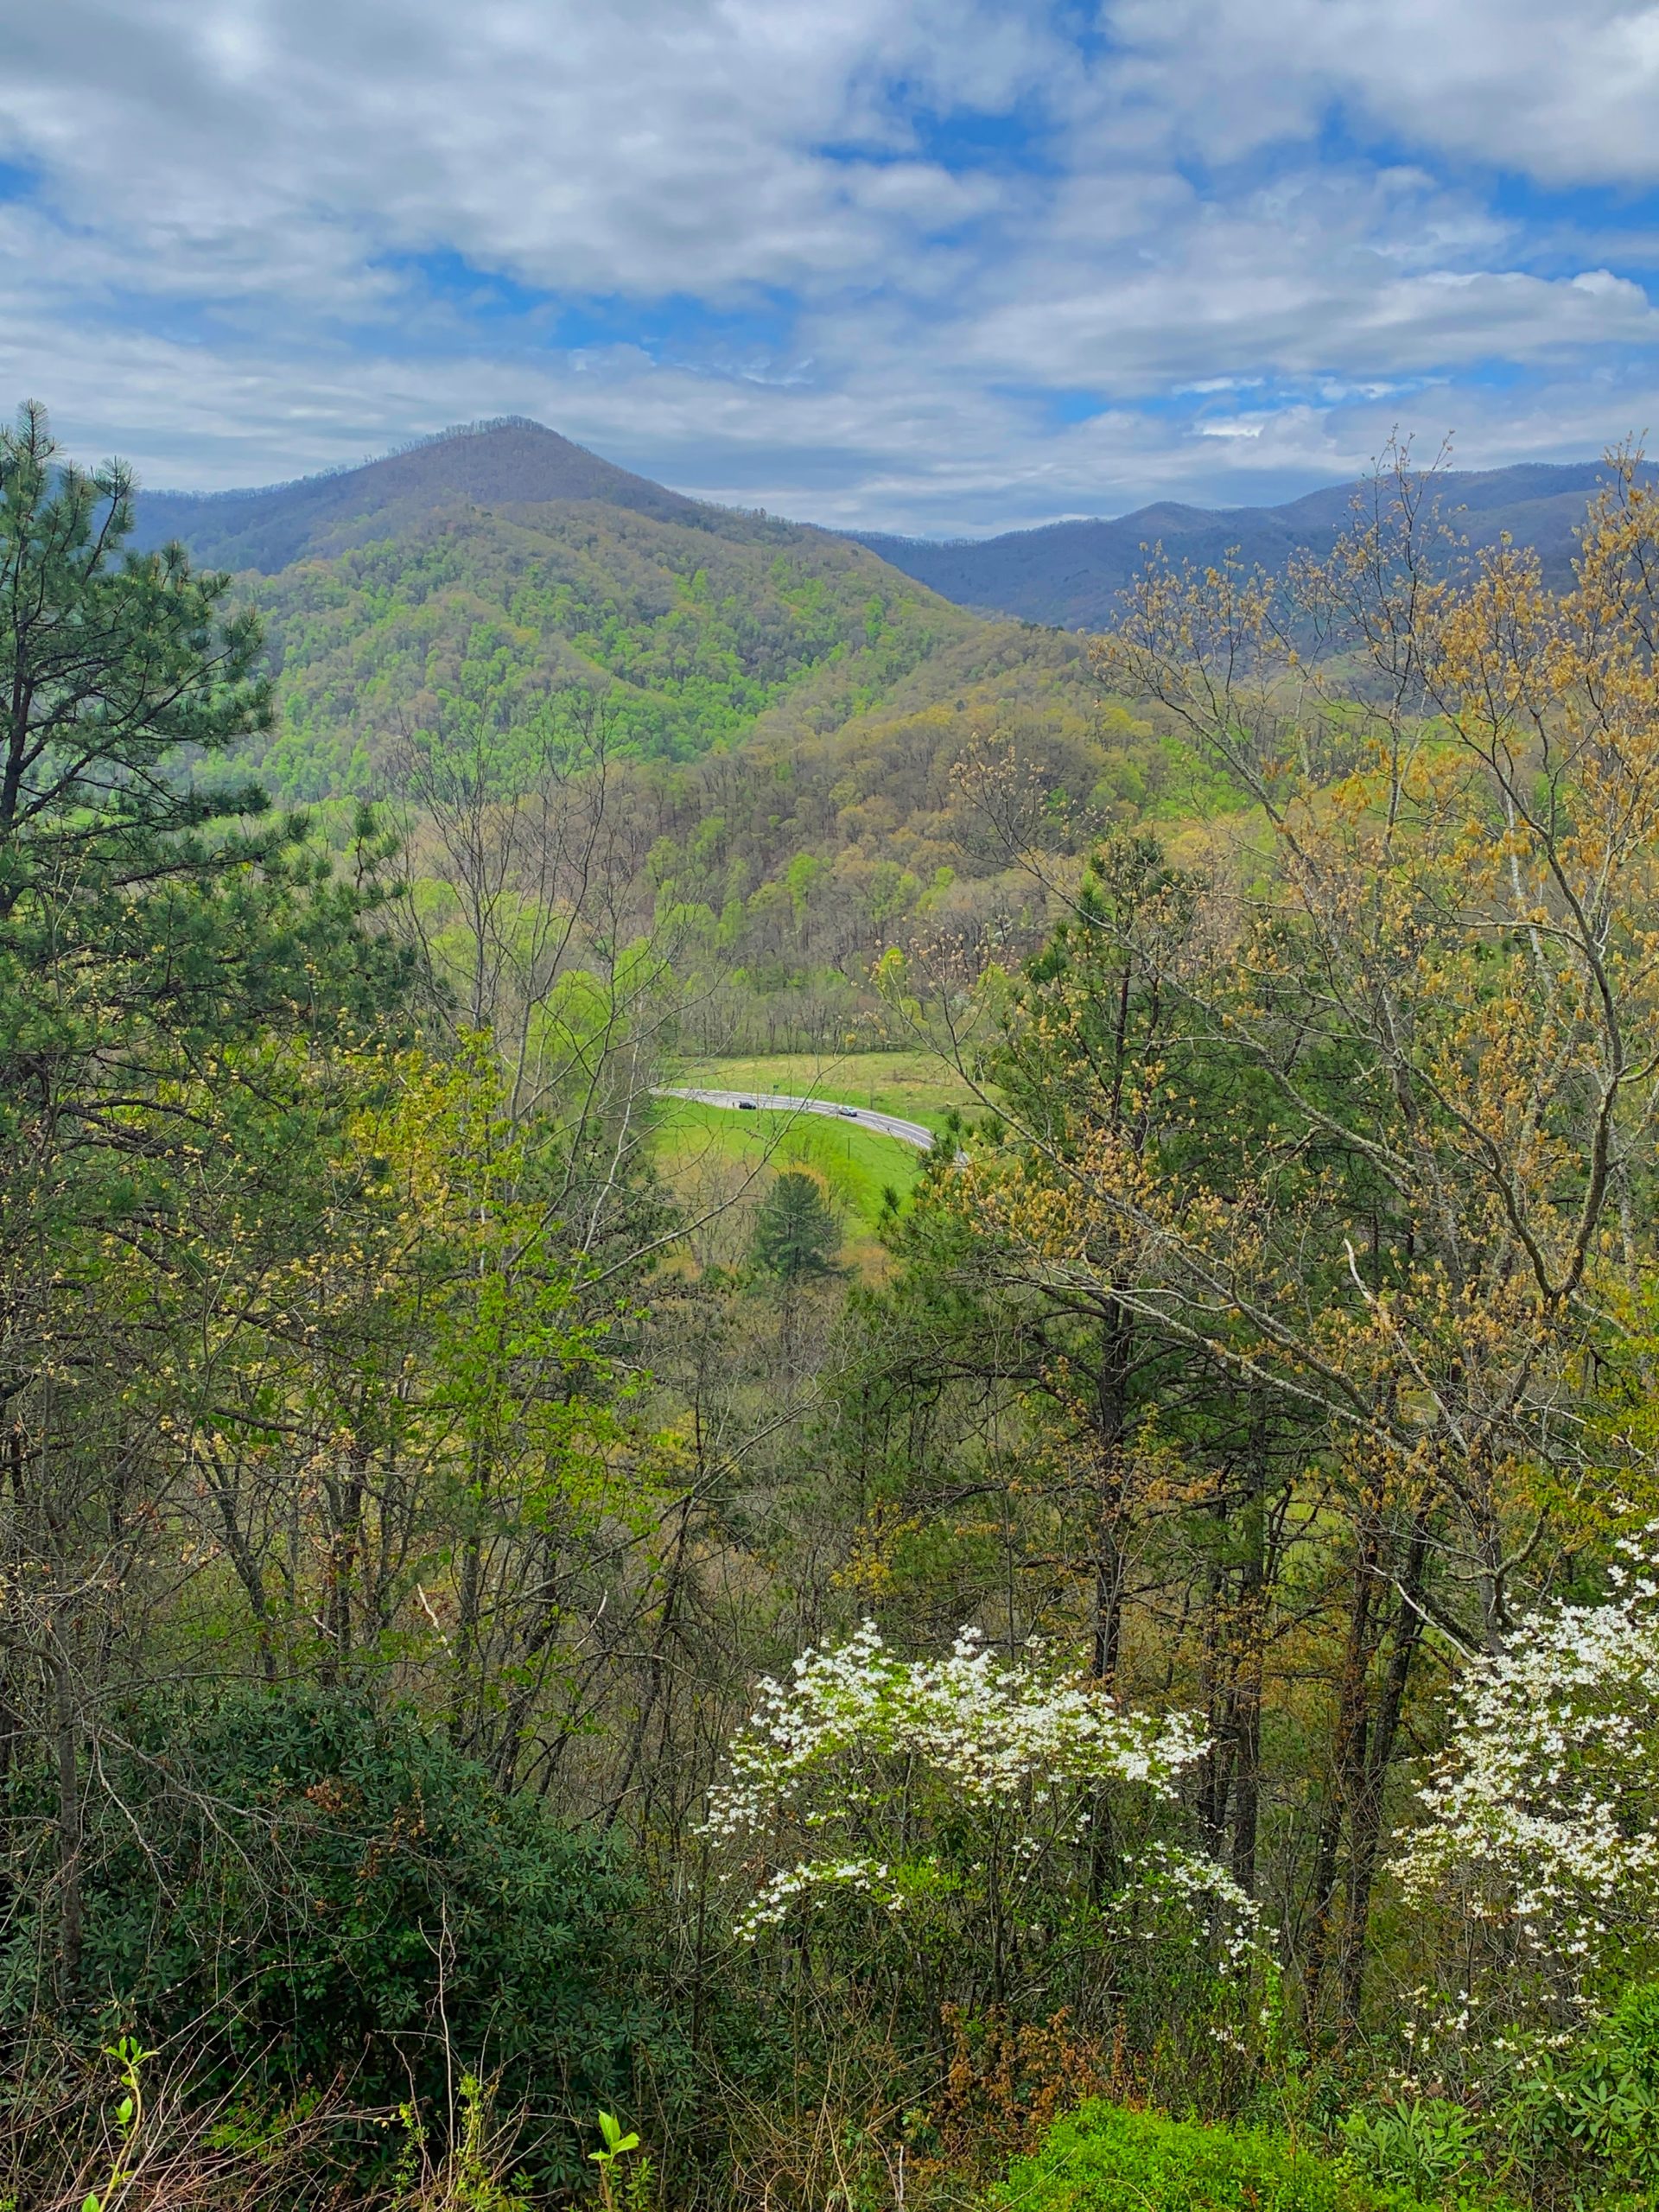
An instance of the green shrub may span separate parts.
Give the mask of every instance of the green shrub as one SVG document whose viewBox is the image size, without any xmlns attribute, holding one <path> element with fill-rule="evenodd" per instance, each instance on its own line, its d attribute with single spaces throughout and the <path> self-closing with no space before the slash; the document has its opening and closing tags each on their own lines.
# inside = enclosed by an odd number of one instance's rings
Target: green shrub
<svg viewBox="0 0 1659 2212">
<path fill-rule="evenodd" d="M 1412 2212 L 1411 2201 L 1396 2192 L 1382 2192 L 1356 2177 L 1323 2146 L 1294 2145 L 1281 2135 L 1171 2120 L 1097 2101 L 1088 2104 L 1050 2130 L 1035 2155 L 1016 2163 L 990 2200 L 997 2212 Z"/>
<path fill-rule="evenodd" d="M 1351 2164 L 1371 2182 L 1435 2198 L 1475 2176 L 1483 2161 L 1480 2125 L 1465 2107 L 1445 2100 L 1433 2099 L 1372 2106 L 1351 2114 L 1341 2125 Z"/>
<path fill-rule="evenodd" d="M 1503 2117 L 1517 2150 L 1535 2169 L 1614 2182 L 1634 2193 L 1630 2200 L 1646 2205 L 1659 2202 L 1659 1986 L 1639 1986 L 1625 1993 L 1605 2018 L 1595 2024 L 1567 2052 L 1538 2066 L 1515 2093 Z"/>
<path fill-rule="evenodd" d="M 359 2104 L 394 2107 L 412 2098 L 441 2115 L 463 2070 L 496 2081 L 498 2110 L 527 2114 L 526 2145 L 544 2172 L 582 2171 L 573 2123 L 601 2104 L 628 2108 L 636 2056 L 648 2045 L 660 2065 L 668 2039 L 652 2006 L 644 1894 L 620 1850 L 562 1826 L 537 1799 L 507 1794 L 409 1713 L 376 1713 L 360 1698 L 293 1692 L 236 1694 L 207 1707 L 151 1704 L 130 1717 L 91 1798 L 85 1880 L 85 1941 L 75 2010 L 90 2040 L 118 2020 L 155 2045 L 172 2044 L 223 2082 L 252 2072 L 275 2092 L 341 2082 Z M 10 1948 L 0 2008 L 15 2020 L 46 2003 L 27 1930 Z M 50 1902 L 44 1905 L 39 1952 L 50 1949 Z"/>
</svg>

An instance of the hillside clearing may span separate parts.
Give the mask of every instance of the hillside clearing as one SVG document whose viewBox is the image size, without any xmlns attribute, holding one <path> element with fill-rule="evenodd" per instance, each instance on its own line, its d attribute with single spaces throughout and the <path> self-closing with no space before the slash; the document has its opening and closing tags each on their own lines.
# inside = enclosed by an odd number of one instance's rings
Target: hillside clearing
<svg viewBox="0 0 1659 2212">
<path fill-rule="evenodd" d="M 753 1114 L 674 1098 L 657 1100 L 653 1154 L 659 1169 L 693 1207 L 717 1201 L 742 1207 L 762 1196 L 772 1173 L 785 1167 L 805 1166 L 818 1173 L 849 1228 L 873 1229 L 880 1216 L 886 1190 L 907 1198 L 921 1173 L 922 1154 L 899 1140 L 818 1116 L 760 1109 Z"/>
<path fill-rule="evenodd" d="M 938 1129 L 952 1109 L 966 1115 L 982 1110 L 981 1099 L 966 1079 L 948 1061 L 925 1050 L 897 1052 L 868 1052 L 834 1056 L 804 1053 L 710 1058 L 686 1063 L 665 1079 L 688 1088 L 752 1090 L 759 1098 L 769 1092 L 809 1096 L 903 1116 Z"/>
</svg>

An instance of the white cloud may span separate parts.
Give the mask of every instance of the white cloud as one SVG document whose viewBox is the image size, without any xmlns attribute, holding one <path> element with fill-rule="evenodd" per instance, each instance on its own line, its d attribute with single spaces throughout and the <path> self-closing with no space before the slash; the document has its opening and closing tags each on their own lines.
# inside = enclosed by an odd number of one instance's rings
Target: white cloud
<svg viewBox="0 0 1659 2212">
<path fill-rule="evenodd" d="M 835 8 L 647 0 L 487 0 L 463 9 L 429 0 L 60 0 L 24 14 L 10 30 L 0 112 L 14 156 L 41 162 L 63 213 L 198 274 L 202 289 L 257 283 L 276 238 L 306 238 L 330 261 L 330 232 L 344 229 L 365 252 L 451 251 L 533 284 L 588 291 L 728 293 L 760 285 L 810 285 L 867 268 L 896 232 L 963 219 L 983 207 L 988 188 L 914 156 L 885 85 L 903 77 L 912 97 L 997 106 L 1016 97 L 1048 56 L 1044 40 L 1000 10 L 842 0 Z M 834 143 L 867 156 L 849 163 L 823 150 Z"/>
<path fill-rule="evenodd" d="M 1308 133 L 1331 102 L 1349 103 L 1360 120 L 1417 148 L 1473 157 L 1501 169 L 1557 182 L 1617 184 L 1659 179 L 1659 137 L 1652 127 L 1659 93 L 1659 5 L 1646 0 L 1108 0 L 1107 18 L 1125 60 L 1099 91 L 1105 109 L 1128 99 L 1180 119 L 1210 154 L 1232 156 L 1276 138 Z"/>
<path fill-rule="evenodd" d="M 1036 0 L 56 0 L 14 15 L 0 86 L 0 156 L 37 176 L 34 193 L 0 205 L 0 255 L 14 308 L 0 327 L 0 391 L 39 393 L 77 448 L 130 452 L 154 482 L 243 483 L 350 459 L 444 422 L 518 409 L 683 487 L 837 521 L 942 529 L 1114 509 L 1158 493 L 1268 495 L 1347 470 L 1386 435 L 1385 415 L 1465 429 L 1465 457 L 1587 451 L 1652 417 L 1659 328 L 1637 272 L 1656 264 L 1659 226 L 1536 197 L 1523 219 L 1478 165 L 1491 162 L 1550 182 L 1640 183 L 1658 167 L 1659 6 L 1465 0 L 1108 0 L 1105 42 L 1082 43 Z M 541 296 L 611 303 L 566 345 Z"/>
</svg>

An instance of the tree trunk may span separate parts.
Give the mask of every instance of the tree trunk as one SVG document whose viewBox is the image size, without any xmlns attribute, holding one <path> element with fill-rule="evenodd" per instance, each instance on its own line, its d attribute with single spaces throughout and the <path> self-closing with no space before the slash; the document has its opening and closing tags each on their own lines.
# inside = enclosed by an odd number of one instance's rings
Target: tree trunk
<svg viewBox="0 0 1659 2212">
<path fill-rule="evenodd" d="M 1402 1599 L 1394 1625 L 1389 1666 L 1370 1739 L 1370 1751 L 1351 1805 L 1349 1873 L 1341 1976 L 1341 2010 L 1344 2033 L 1357 2031 L 1363 2002 L 1369 1912 L 1377 1865 L 1389 1770 L 1424 1621 L 1420 1604 L 1427 1553 L 1427 1509 L 1414 1518 L 1401 1581 Z"/>
<path fill-rule="evenodd" d="M 1128 1378 L 1135 1324 L 1116 1299 L 1109 1304 L 1103 1320 L 1096 1415 L 1100 1457 L 1100 1478 L 1096 1499 L 1091 1637 L 1091 1671 L 1096 1681 L 1115 1695 L 1121 1658 L 1126 1563 L 1122 1534 L 1128 1485 L 1124 1442 L 1128 1420 Z M 1104 1784 L 1095 1791 L 1091 1811 L 1089 1885 L 1090 1900 L 1098 1905 L 1118 1879 L 1120 1871 L 1110 1796 Z"/>
<path fill-rule="evenodd" d="M 1338 1890 L 1338 1863 L 1344 1820 L 1355 1792 L 1357 1760 L 1363 1772 L 1367 1712 L 1367 1686 L 1373 1645 L 1371 1628 L 1377 1558 L 1376 1529 L 1368 1503 L 1363 1510 L 1362 1534 L 1355 1564 L 1349 1621 L 1329 1764 L 1328 1793 L 1321 1821 L 1313 1889 L 1313 1913 L 1304 1970 L 1304 2017 L 1310 2041 L 1317 2024 L 1323 1983 L 1329 1955 Z"/>
<path fill-rule="evenodd" d="M 1233 1713 L 1235 1751 L 1230 1864 L 1234 1879 L 1247 1897 L 1255 1897 L 1260 1804 L 1261 1721 L 1267 1619 L 1268 1466 L 1267 1408 L 1264 1394 L 1258 1389 L 1252 1397 L 1250 1440 L 1245 1464 L 1246 1485 L 1242 1514 L 1243 1551 L 1236 1633 Z"/>
<path fill-rule="evenodd" d="M 83 1944 L 83 1918 L 81 1882 L 81 1828 L 77 1749 L 78 1734 L 68 1650 L 60 1640 L 55 1663 L 56 1751 L 57 1767 L 60 1916 L 59 1982 L 60 1999 L 67 1999 L 79 1979 Z"/>
</svg>

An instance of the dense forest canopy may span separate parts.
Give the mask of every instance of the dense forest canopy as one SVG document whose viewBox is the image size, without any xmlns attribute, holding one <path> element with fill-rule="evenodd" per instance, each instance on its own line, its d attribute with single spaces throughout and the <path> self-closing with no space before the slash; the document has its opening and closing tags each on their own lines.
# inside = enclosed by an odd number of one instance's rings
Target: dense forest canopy
<svg viewBox="0 0 1659 2212">
<path fill-rule="evenodd" d="M 425 517 L 400 534 L 323 562 L 300 562 L 256 592 L 277 643 L 285 711 L 267 764 L 279 785 L 302 798 L 372 788 L 378 744 L 401 725 L 420 726 L 447 694 L 474 699 L 509 721 L 575 685 L 601 692 L 632 751 L 656 758 L 691 758 L 740 734 L 766 710 L 810 689 L 819 713 L 845 718 L 945 641 L 969 632 L 972 620 L 845 541 L 785 525 L 734 519 L 721 533 L 593 501 Z"/>
<path fill-rule="evenodd" d="M 1078 860 L 1103 823 L 1150 815 L 1176 822 L 1242 803 L 1168 722 L 1101 692 L 1079 638 L 965 615 L 858 549 L 824 532 L 662 495 L 535 426 L 499 425 L 431 443 L 363 470 L 257 495 L 155 504 L 151 518 L 180 521 L 194 541 L 243 558 L 254 543 L 225 531 L 253 519 L 299 556 L 271 575 L 240 579 L 239 600 L 258 610 L 276 683 L 273 724 L 240 741 L 235 756 L 289 804 L 374 798 L 401 817 L 417 756 L 470 757 L 493 804 L 514 804 L 551 755 L 605 755 L 613 816 L 636 851 L 629 905 L 636 918 L 675 909 L 704 947 L 695 988 L 702 1046 L 825 1046 L 886 1033 L 870 965 L 893 943 L 960 936 L 976 958 L 1036 943 L 1049 919 L 1049 900 L 969 791 L 970 766 L 1016 753 L 1031 783 L 1023 834 Z M 423 832 L 405 824 L 417 870 Z"/>
<path fill-rule="evenodd" d="M 1326 555 L 1282 575 L 1153 561 L 1110 633 L 1093 642 L 973 620 L 848 545 L 750 517 L 721 530 L 604 490 L 397 525 L 242 589 L 173 543 L 134 550 L 129 476 L 68 467 L 34 408 L 0 443 L 0 2015 L 3 2186 L 17 2206 L 664 2207 L 1264 2206 L 1352 2212 L 1646 2204 L 1659 2166 L 1653 1196 L 1659 1067 L 1659 504 L 1634 454 L 1615 455 L 1567 588 L 1512 545 L 1448 563 L 1430 480 L 1396 454 Z M 932 1147 L 872 1192 L 843 1123 L 927 1060 Z M 670 1116 L 687 1065 L 724 1067 L 739 1105 Z M 767 1066 L 823 1090 L 817 1120 L 765 1111 Z"/>
</svg>

